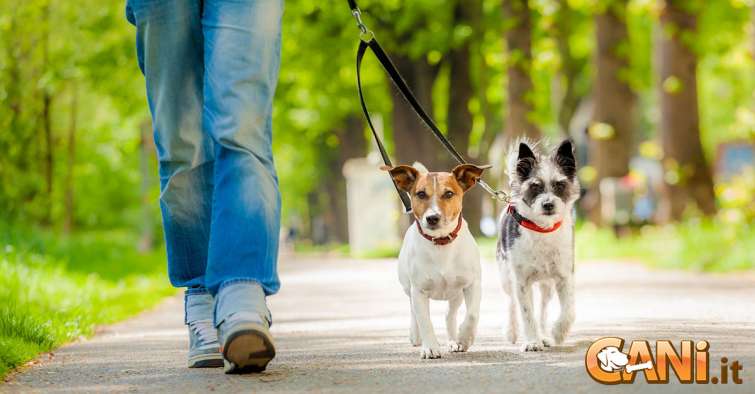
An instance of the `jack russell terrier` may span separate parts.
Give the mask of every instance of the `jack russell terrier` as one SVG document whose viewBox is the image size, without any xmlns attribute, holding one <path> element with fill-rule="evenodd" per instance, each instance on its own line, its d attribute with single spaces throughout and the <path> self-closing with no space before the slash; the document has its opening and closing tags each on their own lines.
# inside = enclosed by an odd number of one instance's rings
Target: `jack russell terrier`
<svg viewBox="0 0 755 394">
<path fill-rule="evenodd" d="M 497 255 L 503 288 L 508 297 L 509 318 L 506 332 L 508 340 L 516 344 L 518 331 L 518 316 L 523 324 L 524 343 L 521 351 L 540 351 L 554 343 L 562 343 L 575 318 L 574 295 L 574 230 L 573 206 L 579 196 L 580 189 L 576 174 L 576 162 L 572 143 L 566 139 L 555 149 L 550 151 L 525 141 L 511 147 L 508 157 L 507 170 L 511 191 L 511 203 L 501 216 Z M 560 314 L 551 331 L 551 336 L 546 334 L 547 308 L 554 286 L 560 302 Z M 533 288 L 537 284 L 541 295 L 539 325 L 533 309 Z"/>
<path fill-rule="evenodd" d="M 481 292 L 481 272 L 479 251 L 476 242 L 461 215 L 463 194 L 477 183 L 485 169 L 491 166 L 458 165 L 450 172 L 429 172 L 416 162 L 415 167 L 402 165 L 391 168 L 384 166 L 399 188 L 410 194 L 415 222 L 406 232 L 399 256 L 398 272 L 400 282 L 410 301 L 411 312 L 410 341 L 415 347 L 421 345 L 421 359 L 433 359 L 441 357 L 440 347 L 432 325 L 429 309 L 429 299 L 449 301 L 446 319 L 446 326 L 448 338 L 448 350 L 452 352 L 464 352 L 473 344 L 479 316 Z M 457 330 L 457 312 L 463 300 L 466 307 L 466 318 Z"/>
</svg>

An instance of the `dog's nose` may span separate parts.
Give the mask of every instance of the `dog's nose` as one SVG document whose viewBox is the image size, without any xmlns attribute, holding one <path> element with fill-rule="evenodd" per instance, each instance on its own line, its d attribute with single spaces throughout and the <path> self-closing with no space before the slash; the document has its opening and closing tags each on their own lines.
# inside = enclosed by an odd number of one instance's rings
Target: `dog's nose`
<svg viewBox="0 0 755 394">
<path fill-rule="evenodd" d="M 542 204 L 543 210 L 546 212 L 551 212 L 554 210 L 555 206 L 555 204 L 551 202 L 546 202 Z"/>
<path fill-rule="evenodd" d="M 427 224 L 433 226 L 438 224 L 440 220 L 440 216 L 438 215 L 429 215 L 431 216 L 427 216 L 426 219 Z"/>
</svg>

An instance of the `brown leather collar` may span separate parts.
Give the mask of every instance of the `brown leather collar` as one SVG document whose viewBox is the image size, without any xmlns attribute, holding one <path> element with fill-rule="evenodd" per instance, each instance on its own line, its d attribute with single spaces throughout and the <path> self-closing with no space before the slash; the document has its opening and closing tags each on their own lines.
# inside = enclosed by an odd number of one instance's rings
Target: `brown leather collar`
<svg viewBox="0 0 755 394">
<path fill-rule="evenodd" d="M 455 229 L 451 233 L 446 236 L 442 237 L 432 237 L 424 233 L 419 223 L 419 219 L 415 218 L 415 222 L 417 226 L 419 233 L 426 239 L 432 242 L 436 245 L 445 245 L 449 244 L 455 240 L 458 236 L 459 231 L 461 230 L 462 224 L 462 216 L 460 212 L 457 225 Z"/>
</svg>

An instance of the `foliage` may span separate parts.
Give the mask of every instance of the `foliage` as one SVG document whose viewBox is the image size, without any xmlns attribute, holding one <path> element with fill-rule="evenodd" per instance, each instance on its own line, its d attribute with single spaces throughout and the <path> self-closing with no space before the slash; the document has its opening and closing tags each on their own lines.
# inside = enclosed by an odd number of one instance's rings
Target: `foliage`
<svg viewBox="0 0 755 394">
<path fill-rule="evenodd" d="M 83 233 L 70 238 L 59 238 L 56 234 L 34 230 L 23 230 L 1 226 L 0 231 L 0 303 L 0 375 L 44 352 L 78 337 L 91 335 L 97 325 L 117 321 L 151 306 L 164 297 L 175 292 L 169 285 L 165 273 L 164 253 L 138 254 L 133 247 L 136 241 L 132 235 L 119 232 Z"/>
<path fill-rule="evenodd" d="M 600 229 L 588 223 L 580 224 L 577 233 L 577 254 L 579 259 L 599 259 L 632 258 L 641 260 L 661 267 L 691 269 L 705 271 L 724 271 L 750 269 L 754 267 L 752 257 L 755 253 L 755 208 L 752 204 L 755 194 L 755 169 L 750 168 L 742 175 L 725 182 L 719 182 L 716 189 L 717 197 L 722 208 L 714 218 L 701 218 L 691 213 L 684 222 L 676 225 L 656 226 L 644 226 L 629 236 L 618 238 L 608 229 Z"/>
<path fill-rule="evenodd" d="M 21 3 L 1 0 L 0 9 L 0 127 L 0 151 L 0 215 L 7 220 L 59 224 L 67 213 L 64 201 L 67 156 L 66 135 L 75 109 L 77 140 L 74 167 L 75 223 L 86 228 L 137 225 L 142 197 L 139 193 L 138 150 L 140 146 L 139 126 L 148 118 L 142 78 L 136 66 L 133 28 L 125 21 L 122 1 L 62 3 L 45 0 L 33 0 Z M 274 146 L 283 193 L 284 219 L 308 217 L 309 197 L 325 177 L 332 176 L 326 163 L 340 147 L 333 133 L 350 116 L 360 116 L 355 89 L 354 54 L 359 34 L 345 4 L 329 4 L 308 0 L 288 0 L 284 17 L 282 65 L 274 110 L 275 137 Z M 473 39 L 472 77 L 477 93 L 469 105 L 474 117 L 474 131 L 470 137 L 474 151 L 484 129 L 503 130 L 507 58 L 502 37 L 506 24 L 499 0 L 479 0 L 482 14 L 478 26 L 454 25 L 452 16 L 456 0 L 401 1 L 361 1 L 365 21 L 390 53 L 443 66 L 448 50 Z M 716 144 L 735 138 L 752 138 L 755 114 L 755 77 L 751 53 L 753 24 L 747 0 L 719 0 L 695 3 L 699 19 L 698 33 L 690 39 L 700 56 L 698 81 L 703 143 L 709 156 L 714 155 Z M 565 82 L 573 82 L 578 99 L 589 96 L 593 71 L 590 59 L 595 43 L 592 15 L 604 7 L 618 5 L 615 1 L 577 0 L 531 0 L 533 19 L 533 118 L 550 136 L 559 133 L 558 118 Z M 650 0 L 630 0 L 626 9 L 629 37 L 626 47 L 616 49 L 629 54 L 630 66 L 625 76 L 640 98 L 638 139 L 654 139 L 658 116 L 653 68 L 653 36 L 657 30 L 658 3 Z M 369 103 L 390 138 L 392 89 L 374 60 L 367 58 L 364 76 Z M 43 100 L 46 94 L 51 98 L 54 173 L 51 193 L 46 191 Z M 446 115 L 448 71 L 441 71 L 434 92 L 436 115 L 443 128 Z M 565 36 L 570 48 L 566 54 L 559 50 L 559 39 Z M 575 74 L 566 73 L 567 60 L 580 65 Z M 147 198 L 152 202 L 158 196 L 154 180 Z M 74 91 L 78 94 L 78 105 L 71 103 Z"/>
<path fill-rule="evenodd" d="M 76 223 L 88 227 L 109 227 L 134 223 L 134 211 L 139 209 L 137 150 L 139 142 L 138 123 L 147 117 L 142 79 L 136 66 L 133 31 L 125 21 L 122 1 L 112 1 L 105 5 L 91 0 L 73 3 L 36 0 L 17 2 L 1 0 L 0 8 L 0 130 L 0 196 L 0 218 L 21 222 L 59 224 L 67 213 L 64 201 L 66 175 L 72 174 L 76 201 L 73 216 Z M 67 135 L 72 128 L 76 137 L 73 167 L 66 166 L 69 158 Z M 47 154 L 52 158 L 52 182 L 47 186 L 45 161 Z M 47 148 L 44 134 L 45 124 L 51 125 L 51 151 Z M 50 100 L 49 115 L 44 114 L 44 97 Z"/>
<path fill-rule="evenodd" d="M 645 226 L 637 233 L 626 237 L 618 238 L 608 229 L 597 228 L 586 222 L 577 232 L 577 252 L 578 260 L 601 259 L 632 259 L 660 267 L 718 272 L 749 269 L 753 268 L 751 256 L 755 253 L 755 234 L 751 223 L 740 223 L 734 226 L 726 225 L 719 220 L 695 218 L 675 225 Z"/>
</svg>

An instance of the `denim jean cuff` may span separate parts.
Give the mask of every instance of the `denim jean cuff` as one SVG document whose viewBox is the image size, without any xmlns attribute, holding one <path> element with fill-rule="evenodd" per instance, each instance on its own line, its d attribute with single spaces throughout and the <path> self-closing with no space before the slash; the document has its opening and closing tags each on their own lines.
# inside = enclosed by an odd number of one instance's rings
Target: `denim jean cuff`
<svg viewBox="0 0 755 394">
<path fill-rule="evenodd" d="M 184 317 L 184 324 L 188 324 L 191 322 L 201 320 L 213 320 L 214 314 L 214 298 L 207 291 L 201 292 L 189 291 L 197 289 L 187 289 L 184 299 L 185 312 Z"/>
<path fill-rule="evenodd" d="M 209 290 L 207 288 L 203 287 L 190 287 L 185 289 L 185 295 L 208 294 L 209 294 Z"/>
<path fill-rule="evenodd" d="M 215 300 L 215 318 L 214 323 L 217 328 L 223 321 L 233 314 L 238 313 L 251 314 L 266 319 L 268 325 L 272 325 L 272 320 L 270 312 L 266 304 L 266 297 L 263 289 L 260 283 L 256 280 L 244 279 L 234 279 L 225 282 L 221 285 Z"/>
</svg>

